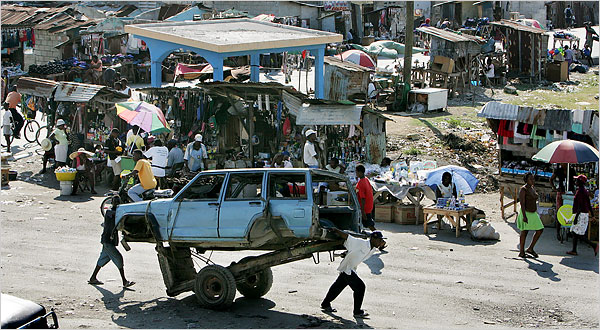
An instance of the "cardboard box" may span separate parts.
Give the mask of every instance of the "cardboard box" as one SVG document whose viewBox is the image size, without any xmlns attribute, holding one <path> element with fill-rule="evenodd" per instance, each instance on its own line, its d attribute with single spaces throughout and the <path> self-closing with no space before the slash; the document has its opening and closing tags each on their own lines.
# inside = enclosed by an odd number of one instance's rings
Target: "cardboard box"
<svg viewBox="0 0 600 330">
<path fill-rule="evenodd" d="M 568 74 L 568 63 L 565 61 L 562 62 L 548 63 L 546 67 L 546 77 L 549 81 L 558 82 L 566 81 Z"/>
<path fill-rule="evenodd" d="M 376 222 L 385 222 L 389 223 L 393 222 L 394 218 L 394 204 L 392 203 L 389 203 L 385 204 L 379 204 L 375 205 L 375 210 L 374 208 L 375 213 L 374 217 Z"/>
<path fill-rule="evenodd" d="M 455 61 L 450 58 L 442 56 L 435 56 L 434 59 L 433 63 L 431 68 L 434 70 L 442 72 L 451 73 L 452 73 L 454 68 L 454 62 Z"/>
<path fill-rule="evenodd" d="M 415 224 L 416 215 L 415 212 L 415 206 L 411 204 L 399 204 L 394 207 L 394 222 L 400 224 Z M 420 207 L 419 212 L 419 220 L 418 224 L 422 224 L 424 217 L 422 207 Z"/>
</svg>

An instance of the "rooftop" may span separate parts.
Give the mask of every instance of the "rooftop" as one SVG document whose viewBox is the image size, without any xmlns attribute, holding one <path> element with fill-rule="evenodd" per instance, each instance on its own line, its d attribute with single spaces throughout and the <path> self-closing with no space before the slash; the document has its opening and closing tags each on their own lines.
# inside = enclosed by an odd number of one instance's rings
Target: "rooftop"
<svg viewBox="0 0 600 330">
<path fill-rule="evenodd" d="M 125 32 L 139 36 L 161 40 L 220 53 L 290 47 L 295 47 L 315 45 L 337 42 L 342 42 L 343 36 L 338 34 L 260 21 L 249 19 L 227 19 L 229 20 L 157 23 L 130 25 L 125 26 Z"/>
<path fill-rule="evenodd" d="M 478 37 L 465 34 L 459 34 L 448 30 L 444 30 L 433 27 L 420 27 L 415 30 L 431 35 L 439 38 L 453 42 L 467 42 L 486 43 L 483 39 Z"/>
<path fill-rule="evenodd" d="M 521 31 L 532 33 L 540 34 L 544 34 L 548 31 L 534 27 L 524 25 L 519 23 L 515 21 L 507 20 L 502 19 L 502 20 L 498 22 L 499 21 L 490 22 L 491 25 L 506 27 Z"/>
</svg>

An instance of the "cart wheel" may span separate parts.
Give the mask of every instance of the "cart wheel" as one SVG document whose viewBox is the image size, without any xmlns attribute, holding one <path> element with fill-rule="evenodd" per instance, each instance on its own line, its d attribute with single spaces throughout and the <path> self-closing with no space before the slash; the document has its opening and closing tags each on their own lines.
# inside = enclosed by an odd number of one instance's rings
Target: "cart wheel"
<svg viewBox="0 0 600 330">
<path fill-rule="evenodd" d="M 113 196 L 107 196 L 102 202 L 100 207 L 101 213 L 104 218 L 105 215 L 107 210 L 112 209 L 112 200 Z"/>
<path fill-rule="evenodd" d="M 265 295 L 270 289 L 272 285 L 273 281 L 273 276 L 272 272 L 270 268 L 266 268 L 266 269 L 256 274 L 250 276 L 245 279 L 244 282 L 239 283 L 237 287 L 238 291 L 243 295 L 248 298 L 259 298 Z"/>
<path fill-rule="evenodd" d="M 236 286 L 235 279 L 230 270 L 222 266 L 216 265 L 210 265 L 203 268 L 197 273 L 194 286 L 194 290 L 196 297 L 201 305 L 204 307 L 217 310 L 226 309 L 232 305 L 236 292 Z"/>
</svg>

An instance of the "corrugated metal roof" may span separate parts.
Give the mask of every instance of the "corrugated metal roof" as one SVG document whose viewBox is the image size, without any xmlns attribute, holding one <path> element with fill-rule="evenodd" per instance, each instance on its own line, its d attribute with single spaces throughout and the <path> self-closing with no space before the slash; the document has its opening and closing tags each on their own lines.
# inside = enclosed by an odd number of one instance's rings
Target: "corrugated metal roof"
<svg viewBox="0 0 600 330">
<path fill-rule="evenodd" d="M 329 65 L 331 65 L 345 69 L 350 71 L 361 72 L 373 72 L 374 70 L 367 67 L 361 66 L 357 64 L 351 62 L 345 61 L 340 60 L 338 57 L 332 56 L 327 56 L 324 58 L 324 62 Z"/>
<path fill-rule="evenodd" d="M 50 80 L 42 79 L 27 77 L 20 77 L 17 82 L 17 88 L 20 93 L 34 96 L 45 97 L 49 98 L 54 90 L 60 83 Z"/>
<path fill-rule="evenodd" d="M 523 25 L 515 21 L 507 20 L 502 19 L 504 20 L 498 21 L 490 22 L 491 25 L 506 27 L 526 32 L 540 34 L 545 34 L 547 31 L 537 28 L 529 26 Z"/>
<path fill-rule="evenodd" d="M 478 112 L 477 117 L 483 117 L 488 119 L 505 120 L 516 120 L 519 110 L 519 106 L 510 104 L 503 103 L 495 101 L 491 101 L 486 103 L 482 109 Z"/>
<path fill-rule="evenodd" d="M 34 26 L 43 20 L 53 16 L 57 13 L 63 12 L 69 9 L 69 7 L 45 8 L 28 7 L 12 5 L 2 5 L 0 12 L 2 24 L 4 26 Z"/>
<path fill-rule="evenodd" d="M 465 34 L 459 34 L 446 30 L 444 30 L 433 27 L 420 27 L 416 29 L 417 31 L 432 35 L 439 38 L 453 42 L 475 42 L 481 44 L 485 43 L 484 39 L 478 37 Z"/>
<path fill-rule="evenodd" d="M 86 102 L 93 98 L 100 90 L 106 87 L 101 85 L 95 85 L 79 83 L 71 82 L 61 82 L 56 91 L 54 99 L 57 101 L 82 102 Z"/>
</svg>

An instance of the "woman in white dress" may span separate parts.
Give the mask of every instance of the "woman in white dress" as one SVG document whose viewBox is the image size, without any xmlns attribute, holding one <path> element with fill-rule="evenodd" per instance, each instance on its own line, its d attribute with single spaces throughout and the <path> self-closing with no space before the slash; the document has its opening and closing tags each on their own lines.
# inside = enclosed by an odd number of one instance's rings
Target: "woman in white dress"
<svg viewBox="0 0 600 330">
<path fill-rule="evenodd" d="M 66 124 L 63 119 L 59 119 L 56 124 L 56 127 L 52 133 L 49 138 L 54 139 L 58 142 L 55 147 L 55 160 L 57 163 L 57 167 L 64 166 L 66 165 L 68 153 L 68 137 L 66 131 Z"/>
</svg>

